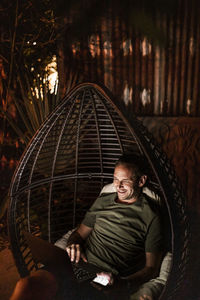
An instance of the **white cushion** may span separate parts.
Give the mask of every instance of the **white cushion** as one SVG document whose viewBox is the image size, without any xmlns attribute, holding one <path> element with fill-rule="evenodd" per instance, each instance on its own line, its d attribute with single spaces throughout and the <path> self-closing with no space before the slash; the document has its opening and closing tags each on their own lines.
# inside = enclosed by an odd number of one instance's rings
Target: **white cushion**
<svg viewBox="0 0 200 300">
<path fill-rule="evenodd" d="M 100 195 L 106 193 L 112 193 L 116 192 L 116 189 L 114 185 L 113 184 L 113 183 L 109 184 L 108 184 L 103 187 L 100 193 Z"/>
<path fill-rule="evenodd" d="M 159 276 L 145 283 L 139 287 L 139 289 L 135 293 L 131 295 L 130 300 L 137 300 L 144 295 L 146 295 L 150 297 L 149 299 L 158 299 L 166 283 L 171 269 L 172 261 L 172 254 L 171 252 L 167 252 L 162 262 L 160 270 Z"/>
</svg>

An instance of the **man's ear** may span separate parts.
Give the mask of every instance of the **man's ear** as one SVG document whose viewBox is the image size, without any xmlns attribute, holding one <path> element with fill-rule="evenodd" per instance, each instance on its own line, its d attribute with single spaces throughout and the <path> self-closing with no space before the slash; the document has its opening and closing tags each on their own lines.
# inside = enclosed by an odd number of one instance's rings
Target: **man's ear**
<svg viewBox="0 0 200 300">
<path fill-rule="evenodd" d="M 138 185 L 139 187 L 143 187 L 146 182 L 147 178 L 147 175 L 142 175 L 139 180 L 139 184 Z"/>
</svg>

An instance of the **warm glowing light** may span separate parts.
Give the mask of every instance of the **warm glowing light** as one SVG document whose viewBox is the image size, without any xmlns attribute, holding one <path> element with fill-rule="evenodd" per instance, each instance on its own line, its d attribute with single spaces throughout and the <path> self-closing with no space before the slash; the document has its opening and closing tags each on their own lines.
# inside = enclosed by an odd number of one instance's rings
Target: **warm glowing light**
<svg viewBox="0 0 200 300">
<path fill-rule="evenodd" d="M 143 56 L 145 56 L 151 53 L 152 49 L 152 46 L 149 42 L 146 37 L 141 41 L 140 48 Z"/>
<path fill-rule="evenodd" d="M 148 104 L 152 103 L 151 102 L 151 90 L 149 89 L 143 89 L 143 91 L 141 93 L 141 100 L 144 107 Z"/>
<path fill-rule="evenodd" d="M 105 41 L 103 45 L 104 51 L 105 56 L 112 57 L 112 43 L 111 42 L 107 40 L 108 41 Z"/>
<path fill-rule="evenodd" d="M 194 55 L 195 49 L 195 40 L 192 36 L 189 41 L 189 51 L 192 56 Z"/>
<path fill-rule="evenodd" d="M 50 93 L 54 93 L 53 92 L 57 93 L 58 78 L 57 65 L 56 56 L 55 55 L 52 59 L 52 62 L 48 64 L 46 68 L 47 68 L 47 71 L 49 75 L 48 76 L 47 81 L 48 79 L 49 85 Z"/>
<path fill-rule="evenodd" d="M 48 87 L 51 94 L 54 93 L 56 94 L 57 93 L 58 83 L 58 79 L 57 64 L 56 57 L 55 55 L 52 59 L 51 63 L 48 64 L 46 68 L 47 74 L 48 74 L 46 78 L 40 78 L 40 74 L 37 74 L 37 77 L 41 79 L 40 80 L 42 79 L 44 85 L 47 81 L 48 83 Z M 42 84 L 39 91 L 37 86 L 33 88 L 32 89 L 32 93 L 36 98 L 40 98 L 40 96 L 43 100 L 43 93 Z M 30 102 L 31 104 L 33 103 L 31 102 Z"/>
<path fill-rule="evenodd" d="M 187 100 L 186 108 L 187 114 L 191 114 L 192 102 L 192 100 L 190 99 Z"/>
<path fill-rule="evenodd" d="M 92 34 L 88 42 L 89 49 L 92 56 L 93 57 L 97 56 L 95 55 L 100 55 L 100 39 L 99 35 L 97 35 L 93 34 L 93 36 Z"/>
<path fill-rule="evenodd" d="M 121 46 L 121 48 L 123 49 L 123 53 L 125 57 L 126 56 L 133 53 L 131 52 L 133 51 L 131 39 L 127 39 L 125 40 L 124 40 Z"/>
<path fill-rule="evenodd" d="M 126 81 L 123 93 L 123 99 L 125 103 L 125 105 L 129 105 L 127 104 L 132 103 L 132 98 L 133 90 L 131 86 L 130 88 L 128 84 Z"/>
</svg>

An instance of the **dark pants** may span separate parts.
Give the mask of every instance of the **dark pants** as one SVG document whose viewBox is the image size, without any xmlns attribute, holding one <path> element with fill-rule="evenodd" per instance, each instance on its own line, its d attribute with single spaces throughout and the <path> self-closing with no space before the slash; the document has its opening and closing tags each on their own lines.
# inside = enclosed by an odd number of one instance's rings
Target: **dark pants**
<svg viewBox="0 0 200 300">
<path fill-rule="evenodd" d="M 70 270 L 65 269 L 65 270 L 61 269 L 57 270 L 51 268 L 51 267 L 46 266 L 42 268 L 48 271 L 48 272 L 53 273 L 57 280 L 59 289 L 57 295 L 56 300 L 113 300 L 103 291 L 101 291 L 95 288 L 91 285 L 90 281 L 85 281 L 81 283 L 80 283 L 74 278 L 73 277 Z"/>
<path fill-rule="evenodd" d="M 59 290 L 56 300 L 68 300 L 66 299 L 75 300 L 109 300 L 109 297 L 101 291 L 100 291 L 93 287 L 92 286 L 89 282 L 79 283 L 74 282 L 69 283 L 68 281 L 67 284 L 65 279 L 62 286 Z"/>
</svg>

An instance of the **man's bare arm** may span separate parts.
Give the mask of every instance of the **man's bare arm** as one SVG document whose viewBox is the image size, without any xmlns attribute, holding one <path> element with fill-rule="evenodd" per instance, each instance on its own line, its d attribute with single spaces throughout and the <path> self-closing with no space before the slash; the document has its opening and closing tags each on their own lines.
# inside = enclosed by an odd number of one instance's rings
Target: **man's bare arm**
<svg viewBox="0 0 200 300">
<path fill-rule="evenodd" d="M 128 285 L 137 287 L 143 283 L 158 276 L 161 263 L 162 255 L 162 253 L 161 252 L 153 253 L 147 252 L 146 255 L 146 262 L 145 267 L 135 273 L 128 276 L 120 279 L 120 282 L 122 279 L 122 283 L 124 280 L 124 284 L 128 286 Z"/>
<path fill-rule="evenodd" d="M 162 253 L 161 252 L 153 253 L 147 252 L 146 255 L 146 262 L 145 267 L 135 273 L 128 276 L 119 278 L 119 277 L 115 278 L 111 273 L 107 273 L 105 272 L 108 277 L 109 275 L 109 285 L 117 288 L 127 288 L 130 286 L 137 288 L 138 287 L 145 282 L 149 281 L 149 280 L 158 276 L 162 257 Z M 103 274 L 104 272 L 100 273 Z"/>
<path fill-rule="evenodd" d="M 80 258 L 82 258 L 86 263 L 87 261 L 83 249 L 83 245 L 85 241 L 90 234 L 92 230 L 93 229 L 83 224 L 81 224 L 70 236 L 68 240 L 66 250 L 72 262 L 79 262 Z"/>
</svg>

